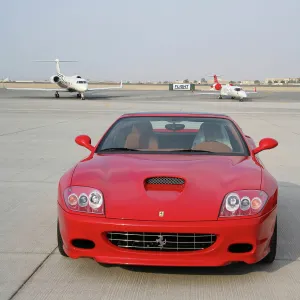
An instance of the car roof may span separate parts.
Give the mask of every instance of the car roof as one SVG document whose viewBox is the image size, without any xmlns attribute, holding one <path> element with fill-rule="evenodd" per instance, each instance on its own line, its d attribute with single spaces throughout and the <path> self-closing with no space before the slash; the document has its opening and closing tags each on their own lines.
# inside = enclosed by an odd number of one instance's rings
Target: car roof
<svg viewBox="0 0 300 300">
<path fill-rule="evenodd" d="M 214 117 L 221 118 L 232 119 L 227 115 L 218 113 L 204 112 L 183 112 L 161 111 L 157 111 L 153 112 L 140 112 L 128 113 L 121 115 L 120 119 L 121 118 L 139 116 L 183 116 L 187 117 L 191 116 L 204 117 Z"/>
</svg>

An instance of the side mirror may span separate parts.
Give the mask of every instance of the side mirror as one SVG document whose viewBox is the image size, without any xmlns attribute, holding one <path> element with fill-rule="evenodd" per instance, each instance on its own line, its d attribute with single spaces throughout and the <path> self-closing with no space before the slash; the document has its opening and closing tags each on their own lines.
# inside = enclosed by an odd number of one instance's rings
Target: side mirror
<svg viewBox="0 0 300 300">
<path fill-rule="evenodd" d="M 95 147 L 91 145 L 91 138 L 89 136 L 85 135 L 80 135 L 75 138 L 75 142 L 79 145 L 84 147 L 91 151 L 94 151 Z"/>
<path fill-rule="evenodd" d="M 278 144 L 278 143 L 275 139 L 269 138 L 264 138 L 259 142 L 259 146 L 254 149 L 253 148 L 253 153 L 256 154 L 264 150 L 272 149 L 276 147 Z"/>
</svg>

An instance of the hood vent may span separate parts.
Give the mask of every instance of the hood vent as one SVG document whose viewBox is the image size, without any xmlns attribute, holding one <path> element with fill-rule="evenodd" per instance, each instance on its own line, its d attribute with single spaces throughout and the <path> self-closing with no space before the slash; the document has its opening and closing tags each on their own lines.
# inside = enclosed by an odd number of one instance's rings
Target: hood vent
<svg viewBox="0 0 300 300">
<path fill-rule="evenodd" d="M 173 177 L 151 177 L 146 179 L 145 183 L 149 185 L 149 184 L 154 185 L 182 185 L 186 182 L 181 178 Z"/>
<path fill-rule="evenodd" d="M 183 190 L 185 182 L 184 179 L 175 177 L 150 177 L 152 178 L 147 178 L 144 185 L 146 190 L 149 191 L 175 191 L 180 192 Z"/>
</svg>

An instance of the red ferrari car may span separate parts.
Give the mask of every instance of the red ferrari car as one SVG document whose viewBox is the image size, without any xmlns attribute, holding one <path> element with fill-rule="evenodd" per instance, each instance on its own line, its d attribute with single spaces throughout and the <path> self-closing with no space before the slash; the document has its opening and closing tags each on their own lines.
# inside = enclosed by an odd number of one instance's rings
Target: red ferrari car
<svg viewBox="0 0 300 300">
<path fill-rule="evenodd" d="M 76 138 L 76 143 L 88 149 L 91 153 L 61 177 L 58 188 L 58 218 L 57 229 L 58 247 L 61 254 L 71 258 L 89 257 L 104 265 L 119 264 L 165 266 L 222 266 L 235 262 L 251 264 L 259 262 L 271 263 L 275 260 L 277 240 L 277 209 L 278 187 L 277 182 L 267 170 L 257 156 L 259 152 L 276 147 L 279 143 L 271 138 L 263 138 L 257 147 L 252 138 L 244 134 L 238 124 L 228 116 L 220 114 L 190 113 L 170 113 L 157 112 L 126 114 L 117 119 L 108 129 L 96 145 L 92 147 L 90 137 L 82 134 Z"/>
</svg>

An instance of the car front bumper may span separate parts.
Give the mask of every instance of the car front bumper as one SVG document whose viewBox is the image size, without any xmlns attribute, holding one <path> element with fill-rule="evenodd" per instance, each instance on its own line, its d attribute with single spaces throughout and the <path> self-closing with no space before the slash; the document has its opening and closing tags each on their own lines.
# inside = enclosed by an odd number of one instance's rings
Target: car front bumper
<svg viewBox="0 0 300 300">
<path fill-rule="evenodd" d="M 78 215 L 67 212 L 58 204 L 58 220 L 66 254 L 72 258 L 88 257 L 94 259 L 98 262 L 108 264 L 146 265 L 151 266 L 224 266 L 234 262 L 244 262 L 248 264 L 252 264 L 257 262 L 264 258 L 268 253 L 270 240 L 273 233 L 277 212 L 277 206 L 274 210 L 263 216 L 255 218 L 248 218 L 236 220 L 227 220 L 195 222 L 164 222 L 142 221 L 110 219 L 99 217 Z M 105 234 L 110 231 L 127 232 L 147 232 L 192 233 L 213 233 L 217 235 L 216 242 L 206 249 L 202 250 L 182 252 L 165 252 L 159 251 L 133 250 L 119 247 L 112 244 Z M 244 253 L 233 253 L 228 250 L 230 245 L 239 243 L 247 243 L 253 246 L 252 250 Z M 70 242 L 74 239 L 85 239 L 93 241 L 95 245 L 93 249 L 84 249 L 76 247 Z"/>
</svg>

